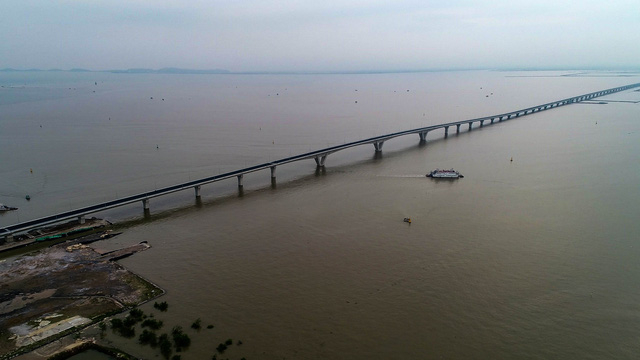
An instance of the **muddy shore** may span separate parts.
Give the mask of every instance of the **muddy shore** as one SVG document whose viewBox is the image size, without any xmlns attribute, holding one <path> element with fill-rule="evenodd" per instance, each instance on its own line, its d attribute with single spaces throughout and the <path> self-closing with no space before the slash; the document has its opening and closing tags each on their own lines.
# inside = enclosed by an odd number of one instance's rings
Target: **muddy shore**
<svg viewBox="0 0 640 360">
<path fill-rule="evenodd" d="M 106 316 L 118 313 L 162 294 L 163 290 L 111 260 L 150 248 L 148 244 L 136 244 L 116 252 L 114 256 L 98 252 L 89 246 L 82 244 L 76 239 L 0 261 L 0 359 L 9 358 L 19 353 L 23 353 L 53 341 L 80 328 L 96 323 Z"/>
</svg>

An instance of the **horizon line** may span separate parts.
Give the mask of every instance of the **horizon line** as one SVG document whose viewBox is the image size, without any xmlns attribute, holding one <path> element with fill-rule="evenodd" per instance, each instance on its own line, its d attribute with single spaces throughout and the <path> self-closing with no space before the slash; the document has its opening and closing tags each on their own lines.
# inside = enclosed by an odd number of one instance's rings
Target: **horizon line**
<svg viewBox="0 0 640 360">
<path fill-rule="evenodd" d="M 74 68 L 66 69 L 52 68 L 48 69 L 34 68 L 21 69 L 8 67 L 0 69 L 0 72 L 81 72 L 104 73 L 137 74 L 195 74 L 199 75 L 208 74 L 253 75 L 286 75 L 359 74 L 413 73 L 432 72 L 465 71 L 605 71 L 628 72 L 636 72 L 640 71 L 640 66 L 636 67 L 606 67 L 602 66 L 584 67 L 559 66 L 557 67 L 471 67 L 449 68 L 402 69 L 351 70 L 323 70 L 289 71 L 285 70 L 271 71 L 254 70 L 252 71 L 232 71 L 224 69 L 194 69 L 171 67 L 166 67 L 157 69 L 145 68 L 112 69 L 102 70 L 97 70 L 81 68 Z"/>
</svg>

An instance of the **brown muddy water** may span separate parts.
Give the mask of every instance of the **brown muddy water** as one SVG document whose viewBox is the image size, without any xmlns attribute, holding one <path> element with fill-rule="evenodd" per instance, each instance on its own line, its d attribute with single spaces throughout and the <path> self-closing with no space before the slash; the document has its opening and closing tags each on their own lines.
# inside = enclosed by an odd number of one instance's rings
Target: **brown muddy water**
<svg viewBox="0 0 640 360">
<path fill-rule="evenodd" d="M 640 92 L 626 91 L 597 100 L 630 101 L 573 105 L 455 135 L 430 132 L 427 143 L 420 145 L 416 135 L 385 142 L 382 156 L 375 156 L 371 145 L 328 156 L 326 170 L 317 172 L 312 161 L 278 169 L 278 186 L 271 188 L 268 171 L 247 176 L 243 196 L 236 195 L 235 182 L 203 187 L 203 202 L 195 207 L 191 192 L 152 202 L 152 218 L 128 227 L 123 235 L 95 245 L 112 249 L 146 239 L 153 248 L 121 261 L 124 266 L 165 288 L 169 311 L 155 314 L 168 324 L 188 327 L 197 317 L 216 328 L 189 332 L 193 343 L 182 359 L 210 359 L 219 343 L 229 338 L 244 342 L 228 350 L 222 358 L 273 359 L 407 359 L 528 358 L 633 359 L 640 350 L 639 218 L 640 210 Z M 134 193 L 155 181 L 158 185 L 229 170 L 341 142 L 417 126 L 488 115 L 638 81 L 637 75 L 626 77 L 598 74 L 458 72 L 425 74 L 189 77 L 104 78 L 110 89 L 101 102 L 86 95 L 2 105 L 2 154 L 6 154 L 7 128 L 27 140 L 45 118 L 81 135 L 73 144 L 59 126 L 47 126 L 52 135 L 28 150 L 15 150 L 22 161 L 3 155 L 2 202 L 25 208 L 20 220 L 118 194 Z M 109 334 L 108 339 L 125 351 L 148 359 L 158 352 Z M 466 178 L 453 181 L 428 180 L 423 174 L 438 167 L 458 169 Z M 169 95 L 153 105 L 140 105 L 156 87 L 182 99 L 168 107 Z M 130 116 L 113 127 L 86 118 L 89 114 Z M 140 204 L 105 215 L 118 221 L 140 215 Z M 39 189 L 26 206 L 18 200 L 30 184 Z M 65 165 L 63 170 L 49 169 L 42 158 Z M 3 223 L 12 223 L 18 213 L 2 217 Z M 36 178 L 31 179 L 23 167 L 33 167 Z M 153 313 L 152 303 L 141 308 Z M 95 135 L 105 142 L 86 139 Z"/>
</svg>

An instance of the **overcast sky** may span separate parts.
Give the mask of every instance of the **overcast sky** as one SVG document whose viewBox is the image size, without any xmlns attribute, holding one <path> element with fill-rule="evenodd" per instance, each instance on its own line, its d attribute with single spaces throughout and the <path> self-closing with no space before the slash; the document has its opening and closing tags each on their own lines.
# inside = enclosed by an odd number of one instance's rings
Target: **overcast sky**
<svg viewBox="0 0 640 360">
<path fill-rule="evenodd" d="M 242 0 L 0 0 L 0 68 L 87 68 L 97 70 L 109 69 L 178 67 L 196 69 L 226 69 L 232 71 L 353 71 L 470 68 L 594 68 L 640 68 L 640 0 L 588 0 L 574 1 L 552 0 L 529 1 L 509 0 L 410 0 L 404 1 L 366 0 L 300 0 L 296 1 Z"/>
</svg>

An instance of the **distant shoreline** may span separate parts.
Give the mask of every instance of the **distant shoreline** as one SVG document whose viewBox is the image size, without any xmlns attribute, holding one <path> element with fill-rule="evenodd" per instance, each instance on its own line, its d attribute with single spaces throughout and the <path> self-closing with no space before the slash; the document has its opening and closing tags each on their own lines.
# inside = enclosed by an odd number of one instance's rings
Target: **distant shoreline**
<svg viewBox="0 0 640 360">
<path fill-rule="evenodd" d="M 81 68 L 66 69 L 43 69 L 33 68 L 27 69 L 5 68 L 0 69 L 0 73 L 5 72 L 54 72 L 77 73 L 103 73 L 126 74 L 194 74 L 198 75 L 217 74 L 248 75 L 320 75 L 343 74 L 391 74 L 414 73 L 441 72 L 466 71 L 521 71 L 525 72 L 534 71 L 587 71 L 610 72 L 636 74 L 640 72 L 640 69 L 612 69 L 596 68 L 592 69 L 574 68 L 551 68 L 547 69 L 537 68 L 507 68 L 503 69 L 481 68 L 437 69 L 419 69 L 397 70 L 364 70 L 342 71 L 239 71 L 237 72 L 224 69 L 206 69 L 202 70 L 192 69 L 172 68 L 151 69 L 145 68 L 115 69 L 107 70 L 93 70 Z"/>
</svg>

